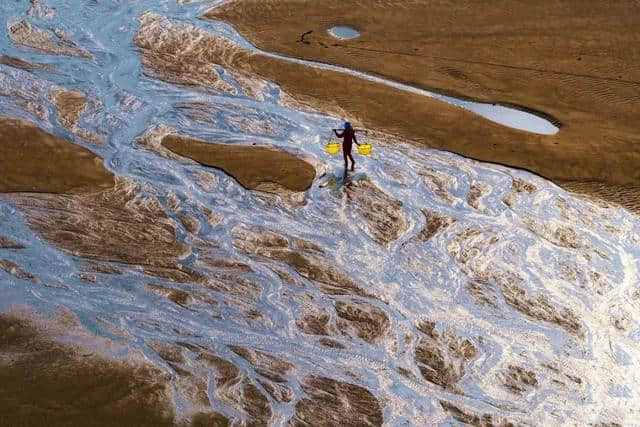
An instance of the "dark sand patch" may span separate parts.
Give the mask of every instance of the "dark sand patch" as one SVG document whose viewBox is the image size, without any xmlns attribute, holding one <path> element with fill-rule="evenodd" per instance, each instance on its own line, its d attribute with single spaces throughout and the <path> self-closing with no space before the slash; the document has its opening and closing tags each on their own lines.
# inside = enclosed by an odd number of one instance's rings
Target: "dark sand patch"
<svg viewBox="0 0 640 427">
<path fill-rule="evenodd" d="M 534 218 L 523 218 L 523 222 L 531 232 L 546 240 L 554 245 L 562 248 L 573 249 L 585 248 L 589 247 L 588 242 L 583 239 L 579 233 L 572 227 L 559 224 L 555 224 L 551 222 L 543 223 L 537 222 Z"/>
<path fill-rule="evenodd" d="M 183 399 L 189 402 L 200 409 L 210 409 L 211 405 L 208 393 L 208 373 L 202 370 L 196 373 L 192 372 L 176 362 L 167 361 L 175 373 L 176 378 L 175 382 L 177 391 Z"/>
<path fill-rule="evenodd" d="M 35 71 L 55 71 L 54 67 L 47 64 L 43 64 L 31 62 L 22 59 L 17 57 L 6 55 L 2 55 L 0 58 L 0 63 L 16 68 L 21 69 L 32 72 Z"/>
<path fill-rule="evenodd" d="M 519 198 L 519 194 L 525 193 L 529 195 L 533 194 L 537 191 L 537 187 L 533 184 L 529 182 L 516 177 L 512 179 L 511 191 L 503 198 L 503 203 L 510 207 L 512 207 L 518 202 Z"/>
<path fill-rule="evenodd" d="M 184 228 L 192 234 L 197 235 L 198 231 L 199 231 L 201 226 L 198 220 L 192 216 L 184 212 L 178 213 L 178 217 Z"/>
<path fill-rule="evenodd" d="M 155 340 L 149 340 L 146 344 L 152 349 L 164 360 L 168 362 L 175 363 L 184 363 L 187 361 L 186 357 L 184 353 L 184 347 L 178 345 Z"/>
<path fill-rule="evenodd" d="M 66 195 L 17 193 L 5 195 L 5 199 L 21 211 L 30 227 L 50 244 L 75 255 L 87 258 L 141 265 L 172 265 L 177 258 L 187 253 L 188 249 L 176 239 L 174 225 L 166 216 L 157 200 L 142 198 L 131 189 L 124 188 L 106 191 L 91 195 Z"/>
<path fill-rule="evenodd" d="M 103 135 L 97 134 L 86 129 L 78 126 L 78 120 L 82 114 L 86 111 L 87 105 L 86 95 L 83 92 L 71 90 L 59 87 L 53 87 L 50 91 L 50 98 L 52 102 L 56 107 L 58 111 L 58 120 L 62 126 L 66 128 L 79 137 L 89 142 L 96 144 L 100 144 L 104 143 L 105 139 Z"/>
<path fill-rule="evenodd" d="M 81 272 L 83 273 L 78 273 L 76 276 L 78 279 L 86 281 L 92 283 L 97 283 L 97 278 L 95 274 L 85 273 L 87 272 Z"/>
<path fill-rule="evenodd" d="M 435 211 L 423 210 L 423 214 L 426 222 L 425 227 L 421 231 L 418 237 L 421 241 L 425 242 L 437 234 L 441 231 L 448 228 L 457 221 L 453 218 L 447 217 Z"/>
<path fill-rule="evenodd" d="M 335 340 L 327 338 L 319 338 L 318 342 L 323 345 L 331 348 L 344 349 L 346 348 L 343 344 Z"/>
<path fill-rule="evenodd" d="M 516 273 L 503 270 L 492 263 L 476 267 L 473 261 L 473 253 L 482 253 L 489 247 L 498 242 L 498 237 L 492 233 L 483 234 L 480 230 L 468 228 L 456 234 L 456 244 L 448 246 L 449 254 L 456 262 L 469 276 L 472 281 L 469 285 L 469 293 L 481 303 L 496 306 L 500 292 L 507 305 L 530 318 L 556 325 L 579 338 L 584 337 L 585 333 L 584 327 L 575 312 L 568 307 L 558 305 L 542 293 L 527 292 L 525 280 Z M 473 242 L 473 251 L 465 247 Z"/>
<path fill-rule="evenodd" d="M 344 188 L 349 200 L 355 205 L 358 211 L 365 219 L 369 225 L 369 230 L 373 239 L 380 244 L 387 244 L 399 238 L 406 230 L 408 226 L 404 218 L 403 203 L 384 192 L 369 180 L 367 179 L 353 182 L 348 186 Z"/>
<path fill-rule="evenodd" d="M 167 26 L 162 17 L 151 13 L 145 13 L 139 18 L 142 24 L 135 36 L 134 41 L 141 56 L 143 71 L 146 75 L 172 83 L 200 88 L 213 92 L 221 92 L 235 95 L 239 95 L 237 89 L 222 78 L 210 62 L 204 59 L 209 56 L 208 49 L 218 49 L 213 46 L 207 46 L 207 33 L 191 24 L 180 22 L 175 22 L 175 29 L 183 34 L 176 38 L 173 33 L 158 34 L 166 31 Z M 252 77 L 239 69 L 234 70 L 226 69 L 225 74 L 230 75 L 238 83 L 245 95 L 258 100 L 262 98 L 260 91 L 265 86 L 264 82 Z M 210 120 L 205 116 L 198 114 L 199 118 Z M 180 59 L 189 58 L 185 62 Z"/>
<path fill-rule="evenodd" d="M 330 295 L 347 295 L 370 296 L 367 292 L 352 281 L 346 274 L 327 259 L 316 254 L 293 250 L 288 247 L 289 242 L 287 237 L 268 230 L 255 227 L 246 229 L 237 227 L 233 231 L 233 244 L 236 249 L 246 254 L 254 256 L 262 260 L 278 261 L 285 262 L 301 276 L 317 283 L 323 292 Z"/>
<path fill-rule="evenodd" d="M 477 350 L 470 340 L 461 338 L 452 331 L 437 332 L 434 322 L 422 321 L 417 326 L 418 330 L 422 333 L 420 341 L 417 346 L 414 354 L 416 363 L 421 372 L 424 379 L 440 386 L 450 391 L 459 392 L 457 384 L 465 374 L 465 367 L 477 354 Z"/>
<path fill-rule="evenodd" d="M 610 204 L 616 207 L 620 206 L 639 216 L 640 214 L 640 185 L 615 185 L 603 182 L 567 181 L 557 183 L 563 188 L 579 195 L 590 201 L 594 201 L 601 205 L 603 200 L 605 206 Z"/>
<path fill-rule="evenodd" d="M 210 412 L 198 412 L 192 416 L 190 422 L 189 427 L 226 427 L 230 425 L 229 419 L 220 413 L 214 412 L 208 411 Z"/>
<path fill-rule="evenodd" d="M 519 178 L 513 178 L 512 183 L 512 190 L 519 193 L 523 193 L 525 192 L 531 195 L 532 194 L 537 191 L 537 187 L 533 184 L 529 182 Z"/>
<path fill-rule="evenodd" d="M 499 378 L 505 387 L 515 394 L 521 394 L 528 391 L 530 389 L 538 386 L 538 382 L 535 373 L 518 366 L 513 365 L 509 365 L 506 371 L 500 374 Z"/>
<path fill-rule="evenodd" d="M 62 30 L 58 30 L 54 31 L 57 40 L 52 37 L 48 32 L 32 25 L 24 19 L 11 25 L 9 29 L 9 35 L 12 41 L 17 44 L 51 54 L 81 57 L 87 59 L 92 59 L 92 54 L 74 44 Z"/>
<path fill-rule="evenodd" d="M 252 254 L 268 255 L 268 250 L 272 248 L 287 248 L 289 244 L 288 238 L 283 235 L 261 227 L 253 226 L 245 229 L 237 227 L 233 229 L 232 234 L 234 241 L 234 246 L 244 252 Z"/>
<path fill-rule="evenodd" d="M 279 382 L 285 382 L 285 375 L 294 369 L 294 365 L 283 359 L 272 354 L 237 346 L 231 346 L 231 350 L 246 360 L 262 375 L 269 378 L 274 381 Z"/>
<path fill-rule="evenodd" d="M 351 280 L 346 274 L 324 259 L 316 256 L 288 250 L 271 251 L 271 258 L 278 261 L 284 261 L 300 275 L 319 284 L 323 292 L 332 295 L 347 295 L 370 296 L 367 292 L 362 289 Z"/>
<path fill-rule="evenodd" d="M 123 273 L 116 267 L 112 265 L 104 263 L 92 263 L 90 267 L 90 271 L 97 273 L 107 274 L 114 275 L 119 275 Z"/>
<path fill-rule="evenodd" d="M 506 303 L 518 311 L 532 318 L 558 325 L 570 333 L 582 338 L 585 334 L 584 329 L 577 315 L 570 309 L 566 307 L 555 307 L 545 294 L 530 295 L 516 282 L 511 282 L 507 279 L 500 281 L 502 292 Z"/>
<path fill-rule="evenodd" d="M 147 275 L 179 283 L 191 284 L 198 285 L 211 290 L 227 294 L 230 298 L 230 302 L 246 305 L 250 301 L 254 299 L 260 293 L 262 288 L 259 282 L 241 276 L 249 271 L 245 269 L 239 269 L 235 270 L 226 268 L 218 268 L 214 266 L 210 266 L 205 263 L 200 263 L 201 267 L 207 269 L 206 275 L 200 272 L 178 264 L 173 260 L 173 264 L 169 263 L 162 265 L 144 265 L 144 271 Z M 190 290 L 188 301 L 194 298 L 208 304 L 217 305 L 217 301 L 208 295 L 201 293 L 196 293 Z M 182 299 L 179 295 L 175 295 L 175 298 Z"/>
<path fill-rule="evenodd" d="M 323 248 L 317 244 L 311 241 L 304 239 L 293 237 L 292 240 L 292 245 L 294 249 L 298 249 L 304 251 L 312 252 L 316 252 L 320 254 L 324 254 L 325 252 Z"/>
<path fill-rule="evenodd" d="M 38 193 L 10 193 L 2 197 L 15 206 L 24 216 L 30 227 L 50 244 L 75 255 L 96 260 L 113 261 L 136 265 L 163 266 L 175 264 L 175 259 L 187 253 L 188 249 L 176 239 L 174 223 L 167 218 L 159 202 L 155 199 L 142 197 L 135 186 L 122 183 L 112 189 L 92 194 L 61 195 Z"/>
<path fill-rule="evenodd" d="M 258 381 L 269 394 L 278 402 L 291 402 L 293 398 L 293 391 L 286 383 L 286 375 L 295 368 L 292 364 L 274 355 L 259 351 L 241 347 L 233 346 L 231 350 L 249 362 L 258 374 L 262 376 Z"/>
<path fill-rule="evenodd" d="M 49 121 L 49 111 L 44 102 L 45 94 L 44 86 L 48 83 L 34 78 L 27 78 L 23 88 L 17 88 L 16 76 L 7 78 L 3 78 L 0 82 L 0 96 L 4 96 L 11 100 L 15 106 L 35 116 L 43 121 Z M 0 119 L 4 119 L 3 115 L 0 115 Z"/>
<path fill-rule="evenodd" d="M 69 129 L 74 129 L 80 116 L 86 110 L 86 97 L 84 93 L 55 87 L 50 92 L 51 100 L 58 110 L 59 112 L 59 121 L 61 125 Z"/>
<path fill-rule="evenodd" d="M 271 419 L 273 414 L 271 407 L 268 400 L 243 372 L 242 372 L 232 363 L 208 351 L 201 351 L 197 357 L 197 362 L 201 365 L 215 369 L 216 373 L 216 384 L 215 393 L 218 399 L 240 411 L 247 414 L 252 425 L 267 425 Z"/>
<path fill-rule="evenodd" d="M 315 376 L 307 376 L 302 381 L 302 387 L 307 396 L 296 404 L 295 412 L 289 424 L 293 426 L 306 426 L 310 425 L 317 426 L 354 425 L 365 426 L 381 426 L 383 421 L 383 415 L 380 403 L 371 392 L 362 387 L 328 378 Z"/>
<path fill-rule="evenodd" d="M 164 286 L 152 284 L 148 284 L 144 288 L 151 292 L 166 298 L 179 305 L 183 306 L 187 305 L 191 303 L 192 299 L 189 293 L 185 291 Z"/>
<path fill-rule="evenodd" d="M 113 187 L 115 183 L 113 174 L 105 169 L 100 158 L 87 149 L 50 135 L 26 120 L 4 117 L 0 117 L 0 168 L 3 172 L 0 176 L 0 192 L 23 192 L 76 193 L 84 191 L 95 191 Z"/>
<path fill-rule="evenodd" d="M 379 342 L 388 331 L 390 326 L 390 321 L 385 311 L 368 303 L 357 301 L 338 301 L 334 304 L 338 316 L 337 325 L 341 332 L 346 335 L 355 335 L 363 340 L 373 344 Z"/>
<path fill-rule="evenodd" d="M 19 264 L 13 261 L 5 259 L 0 259 L 0 269 L 1 269 L 15 277 L 22 280 L 27 280 L 36 283 L 37 279 L 34 275 L 27 271 L 21 268 Z"/>
<path fill-rule="evenodd" d="M 434 195 L 447 204 L 454 204 L 454 199 L 450 193 L 449 190 L 451 186 L 451 177 L 439 171 L 425 167 L 419 167 L 416 172 L 422 177 L 424 185 L 432 191 Z"/>
<path fill-rule="evenodd" d="M 25 249 L 24 245 L 13 240 L 8 238 L 9 237 L 0 236 L 0 249 Z"/>
<path fill-rule="evenodd" d="M 503 427 L 514 427 L 513 423 L 507 420 L 497 416 L 489 414 L 484 414 L 480 416 L 469 411 L 462 409 L 450 402 L 444 401 L 439 401 L 443 409 L 450 413 L 453 418 L 462 423 L 476 427 L 492 427 L 496 426 Z"/>
<path fill-rule="evenodd" d="M 435 3 L 424 0 L 400 4 L 390 0 L 375 0 L 363 5 L 360 0 L 332 0 L 320 3 L 292 0 L 236 0 L 210 10 L 204 17 L 228 21 L 245 37 L 260 48 L 285 55 L 341 65 L 425 88 L 434 88 L 446 93 L 488 102 L 519 106 L 545 113 L 563 124 L 560 132 L 552 136 L 540 136 L 505 128 L 449 106 L 359 81 L 348 76 L 334 74 L 255 55 L 227 58 L 227 62 L 240 67 L 238 58 L 247 63 L 242 68 L 280 84 L 290 95 L 320 110 L 329 111 L 337 105 L 368 128 L 386 129 L 419 143 L 456 152 L 474 158 L 528 169 L 554 180 L 594 181 L 623 186 L 640 184 L 640 169 L 636 166 L 640 148 L 640 70 L 635 66 L 640 58 L 635 48 L 640 32 L 637 22 L 637 4 L 633 0 L 594 4 L 586 8 L 581 0 L 571 0 L 551 5 L 543 0 L 513 4 L 505 0 L 489 3 L 461 3 L 450 0 Z M 362 34 L 354 40 L 336 41 L 326 30 L 336 24 L 347 24 L 358 29 Z M 309 43 L 297 43 L 300 34 L 313 30 L 305 39 Z"/>
<path fill-rule="evenodd" d="M 467 289 L 470 295 L 480 304 L 489 306 L 494 308 L 498 307 L 499 298 L 493 288 L 489 285 L 474 281 L 470 281 L 467 286 Z"/>
<path fill-rule="evenodd" d="M 320 311 L 310 311 L 306 313 L 300 318 L 296 320 L 296 326 L 305 333 L 316 335 L 331 335 L 334 331 L 331 321 L 331 316 L 329 312 L 325 310 Z"/>
<path fill-rule="evenodd" d="M 144 271 L 147 275 L 175 282 L 185 283 L 200 284 L 206 283 L 207 279 L 203 274 L 196 270 L 173 263 L 175 264 L 169 264 L 158 266 L 145 266 Z"/>
<path fill-rule="evenodd" d="M 71 425 L 94 426 L 176 426 L 170 388 L 170 375 L 153 366 L 139 362 L 107 359 L 95 354 L 95 350 L 56 341 L 49 333 L 51 322 L 47 321 L 47 329 L 41 329 L 36 322 L 12 315 L 0 315 L 0 401 L 0 425 L 13 426 L 67 426 Z"/>
<path fill-rule="evenodd" d="M 315 177 L 315 170 L 312 165 L 291 154 L 267 147 L 223 144 L 200 141 L 174 135 L 167 135 L 162 140 L 162 145 L 168 149 L 182 156 L 187 157 L 202 164 L 220 169 L 233 177 L 244 187 L 250 189 L 257 189 L 263 184 L 274 183 L 292 191 L 304 191 L 310 187 Z"/>
<path fill-rule="evenodd" d="M 198 263 L 207 268 L 217 271 L 222 271 L 242 273 L 251 273 L 255 271 L 246 263 L 238 259 L 233 255 L 224 251 L 211 250 L 203 253 L 201 252 L 198 256 Z"/>
<path fill-rule="evenodd" d="M 467 197 L 467 203 L 471 206 L 476 209 L 480 209 L 481 205 L 482 199 L 486 196 L 491 192 L 491 186 L 485 183 L 474 183 L 470 186 L 470 190 Z"/>
</svg>

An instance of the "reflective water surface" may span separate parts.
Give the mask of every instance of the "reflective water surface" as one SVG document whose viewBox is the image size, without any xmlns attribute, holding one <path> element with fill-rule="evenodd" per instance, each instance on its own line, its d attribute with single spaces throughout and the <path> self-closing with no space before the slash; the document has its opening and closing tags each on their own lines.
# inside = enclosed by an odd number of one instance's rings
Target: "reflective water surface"
<svg viewBox="0 0 640 427">
<path fill-rule="evenodd" d="M 360 33 L 353 28 L 345 26 L 335 26 L 328 30 L 331 35 L 337 38 L 342 39 L 352 39 L 358 37 Z"/>
<path fill-rule="evenodd" d="M 552 425 L 615 422 L 627 425 L 639 420 L 640 346 L 640 220 L 624 211 L 577 199 L 551 183 L 526 172 L 480 163 L 451 154 L 368 137 L 376 145 L 372 157 L 357 157 L 357 174 L 351 187 L 323 184 L 341 173 L 342 161 L 323 152 L 329 129 L 341 126 L 342 118 L 287 107 L 276 83 L 266 83 L 258 97 L 247 97 L 239 83 L 219 70 L 236 94 L 211 93 L 196 87 L 173 85 L 144 75 L 133 41 L 142 12 L 150 11 L 247 45 L 228 24 L 198 20 L 203 4 L 181 4 L 173 0 L 102 1 L 82 0 L 34 2 L 20 0 L 0 3 L 0 45 L 4 54 L 51 66 L 51 70 L 27 71 L 0 64 L 0 108 L 1 114 L 27 118 L 53 134 L 77 143 L 104 157 L 105 168 L 140 185 L 143 196 L 157 201 L 175 227 L 177 238 L 190 251 L 178 260 L 180 267 L 213 280 L 207 283 L 149 273 L 150 267 L 102 260 L 122 274 L 92 273 L 96 280 L 86 280 L 87 260 L 50 245 L 32 230 L 10 197 L 0 196 L 0 235 L 22 243 L 26 249 L 0 249 L 0 259 L 13 261 L 38 278 L 36 285 L 0 268 L 0 307 L 27 306 L 48 315 L 62 307 L 72 312 L 89 331 L 139 350 L 168 372 L 178 372 L 155 351 L 152 342 L 201 346 L 232 362 L 264 397 L 273 415 L 268 422 L 283 426 L 296 410 L 296 403 L 313 393 L 301 380 L 313 376 L 329 378 L 368 389 L 380 404 L 386 425 L 449 425 L 456 420 L 451 405 L 467 413 L 524 423 Z M 195 138 L 227 143 L 268 144 L 304 157 L 317 168 L 319 179 L 306 193 L 280 196 L 246 190 L 222 171 L 163 157 L 133 143 L 153 125 L 168 127 Z M 350 73 L 462 106 L 499 123 L 541 133 L 553 133 L 554 126 L 530 114 L 500 107 L 457 100 L 338 67 L 297 61 Z M 61 29 L 92 58 L 56 55 L 17 45 L 9 38 L 9 27 L 23 19 L 47 32 Z M 48 93 L 54 85 L 86 92 L 89 105 L 77 125 L 104 138 L 104 144 L 92 144 L 61 125 Z M 277 381 L 255 362 L 250 364 L 238 347 L 270 354 L 292 365 Z M 210 368 L 205 391 L 213 409 L 246 421 L 250 417 L 221 394 Z M 177 304 L 149 284 L 180 290 L 190 295 L 190 304 Z M 178 414 L 187 415 L 193 406 L 175 378 Z M 16 103 L 16 90 L 45 109 L 38 115 Z M 181 369 L 194 370 L 198 361 L 189 351 Z M 281 387 L 289 398 L 276 398 L 270 387 Z M 211 261 L 215 254 L 236 264 Z"/>
</svg>

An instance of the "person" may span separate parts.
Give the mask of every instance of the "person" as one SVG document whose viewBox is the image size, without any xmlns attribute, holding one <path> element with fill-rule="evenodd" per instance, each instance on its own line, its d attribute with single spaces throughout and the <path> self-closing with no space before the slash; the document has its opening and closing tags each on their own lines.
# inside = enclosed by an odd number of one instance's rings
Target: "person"
<svg viewBox="0 0 640 427">
<path fill-rule="evenodd" d="M 348 159 L 352 160 L 351 161 L 351 171 L 354 171 L 355 163 L 351 153 L 352 147 L 353 142 L 360 146 L 356 138 L 355 131 L 352 126 L 350 122 L 346 121 L 344 125 L 344 129 L 339 133 L 339 129 L 333 129 L 335 135 L 339 138 L 343 138 L 342 148 L 345 166 L 345 175 L 347 174 L 348 168 Z"/>
</svg>

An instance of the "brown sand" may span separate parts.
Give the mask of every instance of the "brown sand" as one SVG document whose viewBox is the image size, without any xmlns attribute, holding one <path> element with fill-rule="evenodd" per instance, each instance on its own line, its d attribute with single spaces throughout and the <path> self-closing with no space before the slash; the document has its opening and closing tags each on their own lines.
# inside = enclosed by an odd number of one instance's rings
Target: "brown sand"
<svg viewBox="0 0 640 427">
<path fill-rule="evenodd" d="M 95 350 L 56 341 L 49 331 L 52 322 L 47 321 L 48 327 L 44 330 L 34 321 L 12 315 L 2 314 L 0 320 L 0 426 L 68 426 L 72 425 L 93 426 L 174 426 L 174 410 L 171 398 L 170 375 L 153 366 L 140 363 L 110 360 L 96 354 Z"/>
<path fill-rule="evenodd" d="M 63 31 L 58 29 L 54 30 L 57 40 L 52 37 L 48 32 L 32 25 L 25 20 L 14 23 L 9 29 L 9 36 L 13 42 L 20 45 L 47 53 L 54 54 L 80 57 L 88 59 L 92 59 L 92 54 L 74 44 Z"/>
<path fill-rule="evenodd" d="M 0 249 L 23 249 L 26 247 L 21 243 L 19 243 L 7 237 L 1 236 L 0 234 Z"/>
<path fill-rule="evenodd" d="M 155 199 L 142 197 L 136 187 L 120 184 L 114 188 L 97 193 L 68 195 L 15 193 L 2 196 L 23 214 L 30 227 L 48 243 L 72 254 L 86 258 L 148 266 L 156 265 L 166 267 L 175 265 L 176 259 L 188 253 L 188 248 L 176 239 L 174 223 L 168 219 L 160 203 Z"/>
<path fill-rule="evenodd" d="M 450 413 L 456 420 L 462 423 L 476 427 L 491 427 L 495 426 L 504 427 L 514 427 L 514 424 L 507 419 L 487 413 L 480 416 L 469 411 L 464 410 L 447 401 L 441 400 L 440 403 L 443 409 Z"/>
<path fill-rule="evenodd" d="M 296 404 L 295 412 L 288 425 L 295 426 L 334 426 L 338 425 L 357 426 L 382 426 L 383 418 L 381 404 L 369 390 L 356 385 L 324 377 L 308 376 L 303 379 L 301 385 L 307 396 Z"/>
<path fill-rule="evenodd" d="M 59 120 L 62 125 L 68 129 L 72 129 L 75 127 L 80 116 L 86 110 L 86 97 L 84 93 L 77 91 L 68 90 L 61 88 L 53 88 L 50 93 L 52 101 L 58 110 L 59 112 Z"/>
<path fill-rule="evenodd" d="M 567 190 L 583 196 L 590 200 L 595 199 L 596 202 L 606 201 L 605 206 L 610 204 L 616 207 L 621 206 L 634 213 L 640 216 L 640 185 L 615 185 L 598 182 L 578 181 L 564 181 L 559 183 L 560 186 Z"/>
<path fill-rule="evenodd" d="M 114 187 L 114 176 L 105 169 L 100 158 L 87 149 L 50 135 L 26 120 L 4 117 L 0 117 L 0 175 L 0 192 L 29 192 L 74 193 L 104 189 Z"/>
<path fill-rule="evenodd" d="M 176 153 L 205 165 L 221 169 L 236 179 L 240 184 L 249 189 L 255 189 L 266 183 L 274 183 L 292 191 L 304 191 L 310 187 L 315 177 L 315 170 L 312 165 L 288 153 L 263 146 L 253 146 L 222 144 L 200 141 L 175 135 L 168 135 L 163 138 L 162 145 Z"/>
<path fill-rule="evenodd" d="M 2 196 L 20 210 L 31 228 L 50 244 L 76 255 L 88 258 L 144 265 L 175 265 L 175 259 L 185 254 L 188 249 L 175 238 L 175 225 L 168 218 L 157 200 L 142 197 L 137 187 L 130 182 L 117 182 L 113 175 L 105 169 L 100 158 L 84 148 L 47 134 L 30 122 L 19 119 L 0 117 L 0 168 L 4 171 L 0 178 L 0 193 L 10 193 Z"/>
<path fill-rule="evenodd" d="M 336 301 L 335 306 L 336 312 L 338 316 L 337 325 L 341 332 L 346 335 L 356 336 L 369 343 L 374 343 L 381 340 L 384 334 L 388 331 L 390 323 L 389 319 L 385 311 L 371 304 L 365 302 L 349 301 Z"/>
<path fill-rule="evenodd" d="M 353 204 L 368 224 L 369 232 L 375 241 L 381 244 L 387 244 L 401 237 L 408 227 L 407 223 L 404 217 L 403 203 L 384 192 L 368 179 L 351 182 L 351 184 L 345 187 L 345 192 L 349 201 Z"/>
<path fill-rule="evenodd" d="M 238 410 L 246 413 L 250 419 L 249 425 L 262 426 L 268 425 L 273 415 L 273 411 L 267 398 L 245 373 L 232 363 L 210 352 L 203 351 L 196 357 L 196 362 L 203 366 L 215 369 L 216 373 L 216 385 L 215 392 L 218 398 L 226 404 L 231 406 Z"/>
<path fill-rule="evenodd" d="M 448 105 L 334 73 L 307 69 L 301 66 L 259 56 L 246 58 L 252 71 L 265 78 L 276 81 L 292 96 L 326 112 L 339 107 L 366 127 L 384 129 L 426 145 L 456 152 L 473 158 L 529 169 L 553 180 L 590 181 L 626 186 L 640 184 L 640 131 L 640 76 L 638 44 L 640 37 L 637 2 L 626 0 L 613 3 L 570 0 L 550 4 L 543 0 L 513 3 L 506 0 L 492 2 L 452 1 L 331 0 L 320 2 L 293 0 L 235 0 L 208 12 L 205 17 L 228 21 L 258 47 L 283 54 L 336 64 L 385 76 L 397 81 L 477 100 L 520 106 L 546 113 L 562 124 L 560 132 L 553 136 L 540 136 L 508 129 Z M 336 24 L 351 25 L 362 32 L 359 38 L 343 42 L 332 37 L 325 30 Z M 309 43 L 297 42 L 301 34 L 313 30 L 304 40 Z"/>
<path fill-rule="evenodd" d="M 14 56 L 4 55 L 0 57 L 0 63 L 16 68 L 22 69 L 28 71 L 36 71 L 40 70 L 49 71 L 55 71 L 54 67 L 46 64 L 42 64 L 30 62 Z"/>
<path fill-rule="evenodd" d="M 451 391 L 460 392 L 456 384 L 465 376 L 465 368 L 473 358 L 477 357 L 477 350 L 471 341 L 458 336 L 452 331 L 438 332 L 434 322 L 422 321 L 417 326 L 422 333 L 421 338 L 414 352 L 415 361 L 424 379 Z"/>
<path fill-rule="evenodd" d="M 323 292 L 329 295 L 347 295 L 370 296 L 367 292 L 351 280 L 346 273 L 339 268 L 332 260 L 326 257 L 321 257 L 314 253 L 291 250 L 288 246 L 288 239 L 283 235 L 272 232 L 268 230 L 256 227 L 249 229 L 235 227 L 232 232 L 234 249 L 263 261 L 278 261 L 285 262 L 301 276 L 315 282 Z"/>
</svg>

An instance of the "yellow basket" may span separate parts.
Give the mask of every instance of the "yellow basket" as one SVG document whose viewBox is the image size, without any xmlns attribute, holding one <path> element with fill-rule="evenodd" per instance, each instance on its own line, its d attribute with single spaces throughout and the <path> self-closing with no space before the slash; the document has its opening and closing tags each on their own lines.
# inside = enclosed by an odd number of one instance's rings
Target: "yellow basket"
<svg viewBox="0 0 640 427">
<path fill-rule="evenodd" d="M 332 154 L 330 155 L 336 154 L 340 152 L 340 143 L 334 142 L 331 142 L 327 143 L 325 148 L 327 153 Z"/>
<path fill-rule="evenodd" d="M 367 156 L 371 154 L 372 149 L 372 145 L 370 144 L 360 144 L 357 148 L 358 154 L 362 155 L 363 156 Z"/>
</svg>

